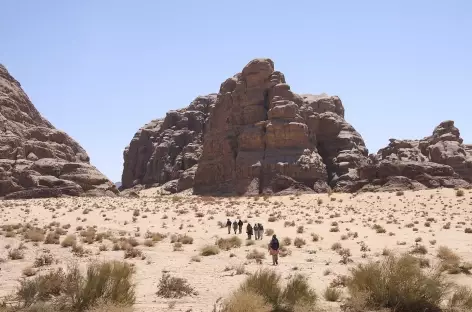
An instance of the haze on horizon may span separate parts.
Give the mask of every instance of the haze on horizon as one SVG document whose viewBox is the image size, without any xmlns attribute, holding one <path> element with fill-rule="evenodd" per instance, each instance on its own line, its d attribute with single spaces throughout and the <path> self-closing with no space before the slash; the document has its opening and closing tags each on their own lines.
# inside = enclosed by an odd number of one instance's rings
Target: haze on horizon
<svg viewBox="0 0 472 312">
<path fill-rule="evenodd" d="M 217 92 L 221 83 L 239 71 L 253 58 L 268 57 L 274 61 L 276 69 L 283 72 L 293 91 L 300 93 L 326 93 L 340 96 L 346 110 L 346 119 L 363 137 L 371 153 L 388 144 L 388 138 L 420 138 L 430 135 L 436 125 L 447 119 L 454 119 L 466 143 L 472 143 L 470 92 L 472 84 L 472 2 L 466 0 L 448 1 L 338 1 L 328 2 L 302 0 L 293 5 L 285 1 L 240 1 L 225 5 L 218 1 L 161 1 L 143 0 L 137 5 L 123 0 L 45 1 L 10 1 L 2 4 L 0 61 L 21 84 L 35 106 L 55 127 L 68 133 L 86 149 L 93 164 L 113 181 L 120 181 L 123 164 L 123 151 L 137 130 L 153 119 L 164 117 L 167 111 L 186 107 L 196 96 Z"/>
</svg>

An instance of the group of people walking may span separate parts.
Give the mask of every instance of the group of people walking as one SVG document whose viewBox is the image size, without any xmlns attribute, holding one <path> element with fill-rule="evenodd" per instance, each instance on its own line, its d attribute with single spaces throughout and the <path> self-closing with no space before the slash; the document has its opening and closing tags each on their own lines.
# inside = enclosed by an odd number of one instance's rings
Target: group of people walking
<svg viewBox="0 0 472 312">
<path fill-rule="evenodd" d="M 253 227 L 249 222 L 246 227 L 246 231 L 249 241 L 254 234 L 256 240 L 262 240 L 264 232 L 264 226 L 260 223 L 255 223 Z M 276 236 L 277 235 L 273 235 L 271 241 L 268 246 L 268 251 L 272 257 L 273 265 L 278 265 L 279 242 Z M 227 218 L 226 226 L 228 230 L 228 234 L 231 234 L 231 227 L 235 234 L 242 234 L 242 231 L 244 223 L 240 219 L 237 221 L 231 222 L 231 220 Z"/>
<path fill-rule="evenodd" d="M 253 227 L 250 223 L 248 223 L 246 229 L 246 233 L 248 236 L 248 240 L 252 239 L 253 234 L 254 235 L 256 240 L 262 240 L 262 239 L 264 232 L 264 228 L 262 224 L 260 223 L 255 223 Z M 226 226 L 228 230 L 228 234 L 231 234 L 231 227 L 233 228 L 234 234 L 238 234 L 236 233 L 242 234 L 243 223 L 242 220 L 232 222 L 230 221 L 232 220 L 228 219 L 227 220 Z"/>
</svg>

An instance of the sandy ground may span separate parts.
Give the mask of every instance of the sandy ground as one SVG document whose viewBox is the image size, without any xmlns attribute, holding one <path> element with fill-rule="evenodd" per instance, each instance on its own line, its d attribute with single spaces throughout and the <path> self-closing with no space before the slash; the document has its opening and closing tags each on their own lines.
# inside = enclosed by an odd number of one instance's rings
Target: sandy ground
<svg viewBox="0 0 472 312">
<path fill-rule="evenodd" d="M 218 221 L 225 223 L 227 218 L 233 220 L 240 216 L 244 222 L 260 222 L 266 229 L 273 229 L 281 241 L 286 237 L 304 239 L 307 244 L 299 248 L 288 246 L 291 254 L 280 259 L 280 265 L 275 268 L 285 277 L 295 273 L 306 274 L 320 296 L 320 305 L 330 311 L 339 311 L 339 304 L 325 301 L 321 293 L 337 275 L 347 274 L 349 268 L 363 262 L 382 259 L 385 247 L 393 252 L 408 252 L 417 244 L 427 246 L 428 252 L 425 256 L 434 266 L 438 246 L 446 245 L 459 254 L 464 261 L 472 261 L 472 234 L 465 233 L 465 228 L 472 227 L 472 191 L 465 190 L 464 196 L 457 197 L 454 190 L 448 189 L 408 192 L 401 195 L 394 193 L 334 194 L 261 197 L 216 198 L 185 195 L 160 196 L 155 188 L 140 192 L 141 198 L 74 198 L 4 201 L 0 202 L 0 224 L 30 223 L 40 227 L 59 221 L 61 226 L 69 224 L 68 234 L 79 233 L 76 226 L 96 226 L 98 232 L 111 231 L 115 237 L 135 237 L 141 244 L 137 248 L 143 251 L 145 259 L 126 259 L 136 265 L 137 302 L 134 311 L 211 311 L 216 300 L 227 295 L 238 286 L 245 276 L 235 274 L 234 268 L 243 264 L 248 272 L 253 272 L 262 267 L 272 267 L 270 257 L 267 253 L 268 236 L 251 246 L 246 246 L 246 235 L 239 235 L 243 240 L 243 246 L 213 256 L 201 257 L 201 262 L 190 261 L 205 245 L 214 244 L 218 237 L 231 237 L 225 228 L 220 228 Z M 58 261 L 55 265 L 40 268 L 39 274 L 52 268 L 76 262 L 83 266 L 95 260 L 124 259 L 124 251 L 112 251 L 112 242 L 104 239 L 108 251 L 99 251 L 100 243 L 82 244 L 91 253 L 84 257 L 77 257 L 67 248 L 52 244 L 25 242 L 25 258 L 18 260 L 10 260 L 7 253 L 22 242 L 22 236 L 8 237 L 0 235 L 0 296 L 12 294 L 24 269 L 32 265 L 36 257 L 48 249 Z M 164 270 L 173 276 L 185 278 L 198 291 L 198 295 L 175 300 L 163 299 L 156 295 L 158 282 Z M 186 234 L 194 238 L 193 245 L 183 245 L 183 251 L 175 251 L 169 237 L 173 234 Z M 152 247 L 142 245 L 146 231 L 168 234 L 167 238 Z M 339 263 L 341 256 L 330 247 L 337 242 L 351 251 L 351 261 L 346 265 Z M 255 248 L 267 254 L 262 264 L 246 259 L 246 255 Z M 472 277 L 462 274 L 448 276 L 457 283 L 472 286 Z M 385 229 L 385 233 L 379 233 L 372 227 L 376 224 Z M 312 241 L 312 232 L 320 236 L 318 241 Z M 140 211 L 133 222 L 133 214 L 136 209 Z M 276 218 L 276 222 L 269 222 L 270 215 Z M 299 226 L 303 226 L 303 233 L 298 233 Z M 450 221 L 450 229 L 443 228 Z M 331 232 L 337 227 L 339 232 Z M 421 242 L 414 241 L 421 237 Z"/>
</svg>

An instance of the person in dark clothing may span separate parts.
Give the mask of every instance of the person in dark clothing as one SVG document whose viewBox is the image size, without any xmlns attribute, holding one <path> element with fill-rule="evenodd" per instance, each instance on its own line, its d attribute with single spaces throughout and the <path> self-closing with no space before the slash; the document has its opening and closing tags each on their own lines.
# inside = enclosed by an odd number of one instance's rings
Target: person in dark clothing
<svg viewBox="0 0 472 312">
<path fill-rule="evenodd" d="M 269 245 L 269 253 L 270 253 L 272 257 L 273 265 L 278 265 L 278 260 L 279 246 L 280 248 L 279 242 L 275 234 L 274 236 L 273 234 L 272 239 Z"/>
<path fill-rule="evenodd" d="M 240 218 L 238 222 L 239 234 L 242 234 L 242 231 L 243 223 L 241 219 Z"/>
<path fill-rule="evenodd" d="M 228 220 L 227 218 L 227 221 L 226 226 L 228 230 L 228 234 L 232 233 L 231 232 L 231 227 L 232 223 L 229 218 Z"/>
<path fill-rule="evenodd" d="M 260 241 L 261 240 L 263 239 L 264 229 L 261 223 L 258 223 L 259 237 Z"/>
<path fill-rule="evenodd" d="M 233 226 L 234 234 L 238 234 L 237 233 L 238 224 L 236 220 L 233 222 Z"/>
<path fill-rule="evenodd" d="M 260 239 L 259 238 L 259 232 L 258 225 L 256 222 L 253 228 L 255 239 L 256 240 Z"/>
<path fill-rule="evenodd" d="M 247 233 L 249 241 L 252 237 L 253 233 L 253 228 L 248 222 L 246 233 L 247 231 Z"/>
</svg>

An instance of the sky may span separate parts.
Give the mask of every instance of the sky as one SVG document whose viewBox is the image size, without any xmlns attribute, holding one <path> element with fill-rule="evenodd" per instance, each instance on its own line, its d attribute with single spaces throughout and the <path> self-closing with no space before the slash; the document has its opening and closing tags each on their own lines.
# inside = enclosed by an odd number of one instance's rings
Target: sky
<svg viewBox="0 0 472 312">
<path fill-rule="evenodd" d="M 69 0 L 6 0 L 1 3 L 0 34 L 0 61 L 21 84 L 35 106 L 55 127 L 68 133 L 86 149 L 93 164 L 113 181 L 120 181 L 123 165 L 123 151 L 139 128 L 153 119 L 164 117 L 167 111 L 186 107 L 196 96 L 218 92 L 221 83 L 241 70 L 252 58 L 269 57 L 275 62 L 275 69 L 283 72 L 293 91 L 299 93 L 326 93 L 340 96 L 346 111 L 346 119 L 363 137 L 371 154 L 387 145 L 389 138 L 416 139 L 430 135 L 437 124 L 444 120 L 454 119 L 466 143 L 472 143 L 472 1 L 407 0 L 383 1 L 250 0 L 227 1 L 219 0 L 137 0 Z"/>
</svg>

